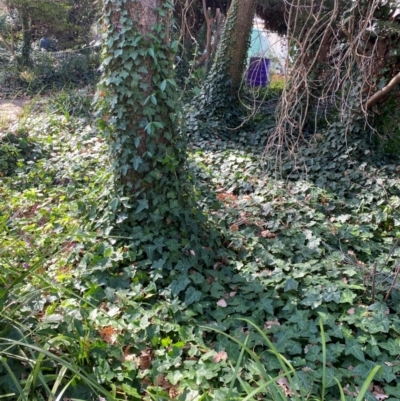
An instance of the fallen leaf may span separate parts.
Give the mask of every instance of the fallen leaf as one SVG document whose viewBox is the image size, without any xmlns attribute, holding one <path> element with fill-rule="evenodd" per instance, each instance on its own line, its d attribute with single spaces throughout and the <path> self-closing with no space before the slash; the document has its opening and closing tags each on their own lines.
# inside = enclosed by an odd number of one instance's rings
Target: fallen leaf
<svg viewBox="0 0 400 401">
<path fill-rule="evenodd" d="M 289 396 L 293 395 L 293 392 L 291 388 L 290 389 L 290 384 L 287 378 L 285 377 L 281 377 L 283 378 L 279 378 L 276 382 L 283 390 L 285 394 L 285 396 Z"/>
<path fill-rule="evenodd" d="M 171 399 L 175 399 L 176 398 L 180 395 L 180 391 L 175 387 L 171 387 L 168 392 Z"/>
<path fill-rule="evenodd" d="M 372 393 L 378 401 L 387 399 L 389 396 L 385 394 L 383 388 L 377 385 L 375 385 L 374 384 Z"/>
<path fill-rule="evenodd" d="M 109 344 L 113 344 L 115 343 L 117 339 L 118 331 L 114 328 L 110 326 L 107 326 L 103 328 L 98 330 L 100 336 L 102 340 Z"/>
<path fill-rule="evenodd" d="M 276 238 L 277 236 L 277 234 L 273 233 L 268 230 L 264 230 L 262 231 L 261 232 L 261 236 L 264 238 Z"/>
<path fill-rule="evenodd" d="M 233 224 L 230 226 L 230 230 L 233 231 L 238 231 L 239 227 L 237 224 Z"/>
<path fill-rule="evenodd" d="M 276 319 L 273 321 L 266 321 L 264 325 L 264 329 L 268 330 L 273 326 L 275 325 L 280 326 L 280 324 L 278 320 Z"/>
<path fill-rule="evenodd" d="M 218 301 L 217 304 L 218 306 L 223 307 L 227 307 L 227 304 L 225 300 L 223 299 L 222 299 Z"/>
<path fill-rule="evenodd" d="M 355 312 L 355 308 L 349 308 L 351 309 L 347 310 L 347 313 L 351 315 L 353 315 Z"/>
<path fill-rule="evenodd" d="M 150 350 L 147 349 L 142 351 L 139 359 L 139 366 L 141 370 L 149 369 L 151 366 L 152 359 L 152 355 Z"/>
<path fill-rule="evenodd" d="M 225 361 L 228 357 L 227 353 L 224 351 L 219 351 L 213 356 L 213 360 L 215 363 L 219 363 L 221 361 Z"/>
</svg>

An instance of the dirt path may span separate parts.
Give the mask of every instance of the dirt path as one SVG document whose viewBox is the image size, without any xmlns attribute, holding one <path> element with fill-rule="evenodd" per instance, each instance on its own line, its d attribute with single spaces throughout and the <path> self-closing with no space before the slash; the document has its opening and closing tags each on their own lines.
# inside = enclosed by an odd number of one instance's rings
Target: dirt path
<svg viewBox="0 0 400 401">
<path fill-rule="evenodd" d="M 26 99 L 18 99 L 12 100 L 4 99 L 0 99 L 0 125 L 7 124 L 12 122 L 16 120 L 18 116 L 21 113 L 23 106 L 30 100 Z"/>
</svg>

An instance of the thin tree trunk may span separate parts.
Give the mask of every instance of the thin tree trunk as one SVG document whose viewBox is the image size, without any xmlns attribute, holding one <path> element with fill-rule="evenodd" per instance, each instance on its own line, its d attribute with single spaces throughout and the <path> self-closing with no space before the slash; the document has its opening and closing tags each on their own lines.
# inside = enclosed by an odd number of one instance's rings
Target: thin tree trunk
<svg viewBox="0 0 400 401">
<path fill-rule="evenodd" d="M 222 34 L 221 45 L 218 50 L 215 63 L 220 64 L 217 69 L 221 69 L 221 63 L 226 63 L 229 70 L 229 74 L 231 79 L 231 90 L 232 94 L 236 93 L 240 85 L 245 67 L 246 54 L 248 47 L 249 36 L 251 32 L 253 19 L 255 10 L 256 0 L 233 0 L 229 9 L 224 29 Z"/>
<path fill-rule="evenodd" d="M 251 32 L 255 10 L 256 0 L 234 0 L 238 2 L 236 14 L 236 22 L 229 31 L 231 37 L 232 49 L 233 52 L 232 57 L 232 62 L 230 68 L 230 74 L 232 81 L 232 89 L 237 90 L 240 85 L 245 66 L 246 54 L 247 53 L 249 36 Z M 233 3 L 229 10 L 234 11 Z M 229 13 L 228 18 L 229 20 Z"/>
<path fill-rule="evenodd" d="M 30 21 L 28 15 L 24 12 L 22 10 L 21 14 L 22 30 L 23 39 L 21 55 L 21 64 L 24 66 L 30 66 L 32 63 L 30 58 L 31 48 L 30 24 Z"/>
</svg>

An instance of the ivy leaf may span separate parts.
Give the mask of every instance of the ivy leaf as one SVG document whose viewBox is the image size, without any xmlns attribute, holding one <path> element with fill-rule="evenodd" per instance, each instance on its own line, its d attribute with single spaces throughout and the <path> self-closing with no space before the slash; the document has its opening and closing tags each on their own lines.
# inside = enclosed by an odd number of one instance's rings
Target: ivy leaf
<svg viewBox="0 0 400 401">
<path fill-rule="evenodd" d="M 164 79 L 160 85 L 160 88 L 162 92 L 164 92 L 166 88 L 167 83 L 166 79 L 165 81 Z"/>
<path fill-rule="evenodd" d="M 183 377 L 183 374 L 178 370 L 170 372 L 169 372 L 166 377 L 168 380 L 172 385 L 176 385 Z"/>
<path fill-rule="evenodd" d="M 259 303 L 260 306 L 267 312 L 271 315 L 273 316 L 274 314 L 273 302 L 271 299 L 267 298 L 262 298 Z"/>
<path fill-rule="evenodd" d="M 361 324 L 365 326 L 365 327 L 371 334 L 383 332 L 386 333 L 389 331 L 390 326 L 390 322 L 386 315 L 382 313 L 377 313 L 372 315 L 372 317 L 365 317 L 361 320 Z"/>
<path fill-rule="evenodd" d="M 119 202 L 118 198 L 114 198 L 110 203 L 110 206 L 113 213 L 115 213 L 116 210 L 118 206 Z"/>
<path fill-rule="evenodd" d="M 185 294 L 185 303 L 186 305 L 190 305 L 194 303 L 195 302 L 199 302 L 202 297 L 202 293 L 194 288 L 195 287 L 190 286 L 187 290 Z"/>
<path fill-rule="evenodd" d="M 174 279 L 170 286 L 172 295 L 174 296 L 178 295 L 181 291 L 183 291 L 190 282 L 190 278 L 189 280 L 188 278 L 183 276 L 182 278 L 175 280 Z"/>
<path fill-rule="evenodd" d="M 284 292 L 287 292 L 293 290 L 297 290 L 299 283 L 295 280 L 293 278 L 289 278 L 285 283 Z"/>
<path fill-rule="evenodd" d="M 142 162 L 143 161 L 141 157 L 137 155 L 136 154 L 132 160 L 133 164 L 134 171 L 135 170 L 137 171 L 139 167 Z"/>
<path fill-rule="evenodd" d="M 378 343 L 379 347 L 380 347 L 388 351 L 389 351 L 390 355 L 396 356 L 396 357 L 400 355 L 400 338 L 398 337 L 395 339 L 390 339 L 387 341 Z"/>
<path fill-rule="evenodd" d="M 341 290 L 340 296 L 339 303 L 346 303 L 353 304 L 353 300 L 358 296 L 346 287 L 342 292 Z"/>
<path fill-rule="evenodd" d="M 362 362 L 366 361 L 365 360 L 364 354 L 361 346 L 356 340 L 352 339 L 346 339 L 345 351 L 345 355 L 352 355 Z"/>
<path fill-rule="evenodd" d="M 144 210 L 149 208 L 148 200 L 146 199 L 142 199 L 138 200 L 138 202 L 139 204 L 135 212 L 137 214 Z"/>
</svg>

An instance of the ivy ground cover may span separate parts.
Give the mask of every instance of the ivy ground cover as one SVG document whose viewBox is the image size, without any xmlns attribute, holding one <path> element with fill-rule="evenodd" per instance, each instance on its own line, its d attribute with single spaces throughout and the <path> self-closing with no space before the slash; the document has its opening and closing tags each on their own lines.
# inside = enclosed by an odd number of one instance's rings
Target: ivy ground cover
<svg viewBox="0 0 400 401">
<path fill-rule="evenodd" d="M 327 132 L 326 140 L 305 147 L 295 161 L 286 159 L 279 174 L 268 170 L 269 161 L 262 156 L 262 147 L 245 145 L 253 134 L 247 133 L 233 142 L 211 139 L 192 138 L 189 160 L 199 203 L 224 239 L 219 259 L 212 267 L 194 270 L 182 263 L 166 278 L 155 280 L 152 268 L 136 269 L 133 250 L 119 244 L 121 240 L 89 230 L 101 197 L 108 188 L 108 151 L 87 110 L 87 94 L 63 94 L 49 101 L 43 114 L 35 113 L 2 133 L 0 147 L 1 182 L 0 219 L 1 340 L 0 395 L 10 399 L 54 399 L 58 396 L 74 399 L 146 399 L 211 400 L 241 399 L 247 387 L 259 386 L 262 376 L 254 360 L 241 354 L 242 347 L 224 334 L 242 342 L 258 355 L 267 374 L 272 378 L 281 374 L 281 364 L 252 325 L 236 318 L 246 318 L 262 329 L 279 352 L 297 369 L 297 383 L 279 382 L 288 399 L 295 399 L 300 393 L 319 398 L 324 385 L 327 399 L 339 399 L 338 378 L 348 400 L 354 399 L 371 369 L 378 364 L 383 368 L 366 394 L 366 400 L 400 400 L 399 370 L 400 334 L 398 270 L 399 182 L 398 162 L 377 154 L 364 140 L 348 142 Z M 267 387 L 258 395 L 262 399 L 275 399 Z M 322 380 L 324 343 L 326 347 L 326 380 Z M 320 320 L 325 331 L 325 343 L 321 338 Z M 238 359 L 242 362 L 235 374 Z"/>
</svg>

